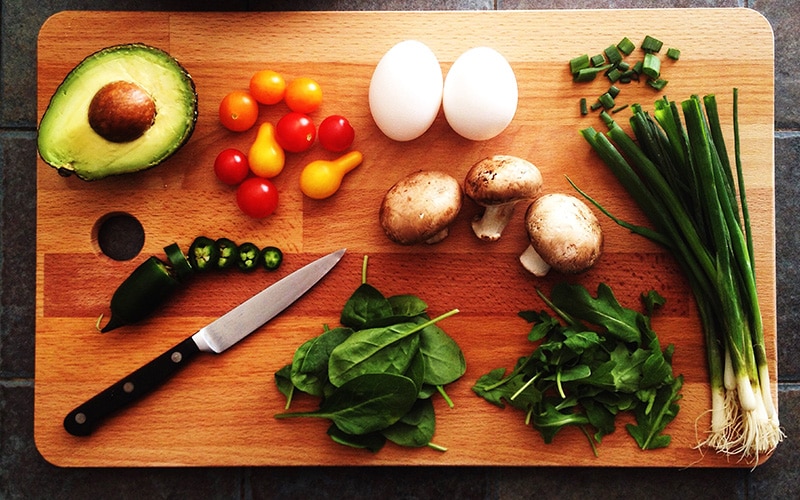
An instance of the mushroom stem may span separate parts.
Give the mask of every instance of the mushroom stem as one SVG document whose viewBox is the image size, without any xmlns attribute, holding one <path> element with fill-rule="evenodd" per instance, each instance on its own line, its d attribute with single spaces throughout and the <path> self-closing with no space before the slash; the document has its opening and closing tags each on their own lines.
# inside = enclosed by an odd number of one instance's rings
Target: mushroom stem
<svg viewBox="0 0 800 500">
<path fill-rule="evenodd" d="M 491 206 L 487 206 L 483 214 L 476 217 L 472 222 L 472 227 L 474 232 L 481 240 L 488 241 L 496 241 L 500 238 L 503 231 L 510 221 L 514 212 L 515 202 Z"/>
<path fill-rule="evenodd" d="M 529 245 L 525 251 L 520 255 L 519 260 L 525 269 L 536 276 L 541 277 L 546 275 L 552 267 L 542 259 L 542 258 L 532 245 Z"/>
</svg>

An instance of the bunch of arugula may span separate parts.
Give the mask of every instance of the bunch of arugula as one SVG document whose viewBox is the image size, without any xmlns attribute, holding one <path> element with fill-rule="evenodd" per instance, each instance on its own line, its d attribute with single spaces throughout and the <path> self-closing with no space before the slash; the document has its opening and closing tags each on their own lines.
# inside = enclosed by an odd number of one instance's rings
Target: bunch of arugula
<svg viewBox="0 0 800 500">
<path fill-rule="evenodd" d="M 322 398 L 319 409 L 308 412 L 289 412 L 277 414 L 275 418 L 310 417 L 331 419 L 328 434 L 336 443 L 378 452 L 388 440 L 402 446 L 415 447 L 427 446 L 442 451 L 446 449 L 431 442 L 435 429 L 435 414 L 431 397 L 437 393 L 442 395 L 449 406 L 453 404 L 443 387 L 459 378 L 467 371 L 464 355 L 457 343 L 435 323 L 458 312 L 456 308 L 432 320 L 427 314 L 427 304 L 415 295 L 408 294 L 386 297 L 366 280 L 367 257 L 365 255 L 361 284 L 345 303 L 340 318 L 341 326 L 331 329 L 325 326 L 322 334 L 305 342 L 296 350 L 292 361 L 274 374 L 277 387 L 287 400 L 285 409 L 289 409 L 295 390 Z"/>
<path fill-rule="evenodd" d="M 548 312 L 522 311 L 519 315 L 533 325 L 528 335 L 530 342 L 539 342 L 530 355 L 520 358 L 509 375 L 503 367 L 495 369 L 479 378 L 472 391 L 501 408 L 508 404 L 525 412 L 525 422 L 540 432 L 546 443 L 551 443 L 559 430 L 570 425 L 578 426 L 587 437 L 595 455 L 603 436 L 615 431 L 615 417 L 622 412 L 632 412 L 636 421 L 625 427 L 642 450 L 669 446 L 670 436 L 662 433 L 677 414 L 683 377 L 673 375 L 671 362 L 674 346 L 670 345 L 662 350 L 656 334 L 650 327 L 650 317 L 656 307 L 663 304 L 664 299 L 654 291 L 642 295 L 646 315 L 621 306 L 608 285 L 600 283 L 595 299 L 580 285 L 561 283 L 554 286 L 549 299 L 537 290 L 539 295 L 558 317 L 551 316 Z"/>
</svg>

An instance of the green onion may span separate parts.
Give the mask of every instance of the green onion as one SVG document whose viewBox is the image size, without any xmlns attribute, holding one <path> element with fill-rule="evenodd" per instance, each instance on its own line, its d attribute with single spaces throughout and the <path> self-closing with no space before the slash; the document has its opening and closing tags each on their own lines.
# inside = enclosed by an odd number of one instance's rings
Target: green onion
<svg viewBox="0 0 800 500">
<path fill-rule="evenodd" d="M 678 60 L 680 57 L 680 50 L 675 48 L 669 48 L 667 51 L 667 57 L 674 60 Z"/>
<path fill-rule="evenodd" d="M 606 62 L 605 56 L 602 54 L 598 54 L 596 55 L 591 57 L 590 60 L 590 64 L 595 67 L 604 65 Z"/>
<path fill-rule="evenodd" d="M 648 85 L 657 90 L 661 90 L 667 85 L 668 81 L 662 78 L 658 78 L 653 80 L 648 80 Z"/>
<path fill-rule="evenodd" d="M 606 92 L 599 97 L 598 100 L 601 104 L 603 108 L 607 110 L 613 108 L 615 103 L 614 98 L 610 93 Z"/>
<path fill-rule="evenodd" d="M 573 75 L 577 73 L 581 70 L 590 66 L 590 62 L 588 54 L 584 54 L 574 58 L 569 61 L 570 71 Z"/>
<path fill-rule="evenodd" d="M 660 51 L 663 45 L 663 42 L 649 35 L 646 35 L 641 45 L 641 49 L 646 52 L 651 53 L 656 53 Z"/>
<path fill-rule="evenodd" d="M 600 73 L 605 71 L 610 68 L 610 64 L 605 66 L 597 67 L 589 67 L 583 68 L 573 75 L 573 80 L 576 82 L 585 82 L 593 80 Z"/>
<path fill-rule="evenodd" d="M 589 128 L 580 131 L 582 135 L 649 218 L 653 228 L 634 225 L 614 217 L 596 201 L 575 186 L 581 194 L 618 224 L 667 248 L 676 259 L 688 281 L 697 304 L 704 336 L 711 391 L 711 429 L 701 444 L 723 453 L 758 460 L 759 455 L 772 452 L 784 437 L 773 401 L 760 307 L 757 294 L 752 241 L 739 148 L 738 117 L 738 91 L 734 89 L 733 111 L 736 176 L 728 157 L 714 96 L 693 97 L 678 104 L 665 98 L 655 102 L 654 119 L 638 105 L 632 106 L 633 115 L 630 119 L 633 138 L 605 113 L 604 120 L 609 128 L 607 136 Z"/>
<path fill-rule="evenodd" d="M 604 49 L 604 53 L 609 63 L 613 65 L 616 65 L 622 61 L 622 53 L 618 50 L 616 46 L 612 45 Z"/>
<path fill-rule="evenodd" d="M 606 74 L 607 78 L 613 83 L 617 81 L 622 77 L 623 73 L 623 72 L 616 68 L 611 68 Z"/>
<path fill-rule="evenodd" d="M 627 55 L 631 54 L 635 48 L 634 44 L 628 37 L 624 37 L 617 45 L 616 48 L 621 52 Z"/>
<path fill-rule="evenodd" d="M 588 109 L 587 102 L 586 98 L 581 98 L 579 103 L 580 107 L 580 111 L 582 115 L 587 115 L 588 113 Z"/>
<path fill-rule="evenodd" d="M 642 69 L 642 73 L 648 77 L 655 80 L 659 78 L 660 74 L 660 68 L 661 62 L 659 58 L 655 55 L 651 53 L 647 53 L 644 57 Z"/>
<path fill-rule="evenodd" d="M 620 91 L 620 90 L 617 86 L 613 85 L 611 85 L 607 92 L 611 95 L 611 97 L 615 98 L 619 95 Z"/>
</svg>

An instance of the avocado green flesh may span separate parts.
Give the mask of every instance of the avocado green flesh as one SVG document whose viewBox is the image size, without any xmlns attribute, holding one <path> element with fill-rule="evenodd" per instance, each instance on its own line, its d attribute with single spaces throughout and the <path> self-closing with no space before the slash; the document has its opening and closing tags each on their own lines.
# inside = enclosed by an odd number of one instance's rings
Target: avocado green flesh
<svg viewBox="0 0 800 500">
<path fill-rule="evenodd" d="M 197 118 L 197 97 L 193 81 L 187 72 L 168 54 L 158 49 L 140 44 L 132 44 L 106 48 L 88 57 L 71 71 L 57 89 L 39 125 L 38 150 L 43 160 L 64 175 L 72 173 L 85 180 L 95 180 L 114 175 L 139 171 L 158 165 L 183 145 L 192 133 Z M 97 91 L 108 83 L 121 80 L 135 83 L 147 92 L 155 102 L 156 114 L 153 124 L 141 137 L 126 143 L 113 143 L 98 135 L 90 126 L 88 116 L 89 105 Z"/>
</svg>

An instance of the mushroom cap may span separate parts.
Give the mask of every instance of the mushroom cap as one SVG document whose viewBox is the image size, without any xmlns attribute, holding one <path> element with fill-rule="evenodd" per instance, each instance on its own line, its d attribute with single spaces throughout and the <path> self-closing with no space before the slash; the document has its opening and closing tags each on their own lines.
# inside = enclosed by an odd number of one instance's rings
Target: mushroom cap
<svg viewBox="0 0 800 500">
<path fill-rule="evenodd" d="M 448 228 L 460 211 L 463 200 L 463 193 L 459 182 L 448 174 L 438 171 L 417 171 L 398 181 L 384 196 L 380 209 L 380 222 L 388 238 L 400 244 L 409 245 L 430 240 Z"/>
<path fill-rule="evenodd" d="M 464 184 L 465 194 L 478 204 L 484 207 L 512 203 L 536 198 L 541 192 L 543 180 L 542 175 L 538 168 L 527 160 L 509 155 L 495 155 L 481 160 L 474 164 L 466 175 Z"/>
<path fill-rule="evenodd" d="M 557 271 L 573 274 L 582 272 L 593 266 L 602 253 L 603 243 L 603 233 L 598 220 L 590 208 L 582 201 L 574 196 L 558 193 L 542 195 L 529 206 L 525 217 L 526 227 L 531 245 L 546 263 Z"/>
</svg>

